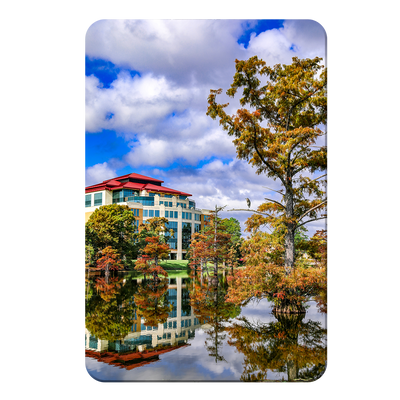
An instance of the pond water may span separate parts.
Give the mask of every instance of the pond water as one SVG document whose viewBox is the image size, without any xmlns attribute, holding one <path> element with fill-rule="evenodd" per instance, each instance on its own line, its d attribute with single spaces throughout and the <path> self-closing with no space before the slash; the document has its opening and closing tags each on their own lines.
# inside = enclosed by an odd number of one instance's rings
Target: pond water
<svg viewBox="0 0 400 400">
<path fill-rule="evenodd" d="M 192 278 L 182 273 L 170 274 L 168 279 L 156 283 L 137 278 L 133 273 L 126 273 L 106 279 L 100 275 L 91 277 L 86 284 L 86 319 L 85 340 L 86 368 L 91 377 L 102 382 L 129 381 L 314 381 L 323 374 L 326 364 L 326 314 L 320 313 L 313 301 L 309 302 L 306 314 L 298 316 L 275 317 L 272 311 L 272 305 L 265 299 L 258 302 L 251 301 L 242 307 L 227 303 L 224 298 L 227 288 L 226 278 L 221 276 L 218 282 L 208 282 L 206 278 Z"/>
</svg>

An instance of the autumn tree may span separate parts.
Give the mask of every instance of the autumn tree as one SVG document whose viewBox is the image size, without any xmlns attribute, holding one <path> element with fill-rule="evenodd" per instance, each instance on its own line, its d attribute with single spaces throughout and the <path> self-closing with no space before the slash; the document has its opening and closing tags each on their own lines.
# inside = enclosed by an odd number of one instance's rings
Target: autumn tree
<svg viewBox="0 0 400 400">
<path fill-rule="evenodd" d="M 105 276 L 107 282 L 108 280 L 110 271 L 114 270 L 115 271 L 123 270 L 123 264 L 117 251 L 110 246 L 109 246 L 104 249 L 100 251 L 101 257 L 97 261 L 97 269 L 105 271 Z"/>
<path fill-rule="evenodd" d="M 306 224 L 326 217 L 325 171 L 327 165 L 326 146 L 319 146 L 319 140 L 324 137 L 327 111 L 326 86 L 327 73 L 319 58 L 301 60 L 294 57 L 292 64 L 269 67 L 255 56 L 246 61 L 236 61 L 236 71 L 232 85 L 226 92 L 228 96 L 234 97 L 239 89 L 243 89 L 243 95 L 240 101 L 242 107 L 233 115 L 228 115 L 225 110 L 228 104 L 217 104 L 216 97 L 223 89 L 211 90 L 207 114 L 214 119 L 219 118 L 221 126 L 234 138 L 238 158 L 248 161 L 255 168 L 257 174 L 265 174 L 280 184 L 281 188 L 277 190 L 267 189 L 277 192 L 280 197 L 276 200 L 269 198 L 255 210 L 250 208 L 250 199 L 247 208 L 254 214 L 246 221 L 247 229 L 253 235 L 245 245 L 247 253 L 245 257 L 246 270 L 240 272 L 236 278 L 235 293 L 231 292 L 231 300 L 250 295 L 260 296 L 264 294 L 274 298 L 277 310 L 284 312 L 304 312 L 303 302 L 320 277 L 318 269 L 295 268 L 296 255 L 295 246 L 296 233 Z M 271 234 L 259 231 L 264 226 L 270 227 Z"/>
<path fill-rule="evenodd" d="M 190 257 L 191 261 L 190 266 L 195 269 L 200 265 L 207 264 L 208 261 L 213 263 L 214 277 L 217 277 L 218 273 L 219 264 L 227 260 L 229 255 L 231 235 L 226 232 L 226 227 L 222 224 L 218 214 L 224 207 L 216 207 L 210 216 L 210 220 L 206 226 L 201 232 L 195 233 L 192 237 L 190 249 Z"/>
<path fill-rule="evenodd" d="M 144 249 L 141 257 L 136 261 L 135 270 L 147 275 L 153 276 L 154 281 L 158 279 L 158 275 L 168 276 L 167 272 L 159 265 L 159 260 L 168 258 L 170 250 L 168 244 L 162 242 L 160 237 L 154 236 L 156 237 L 148 237 L 144 240 L 148 243 Z"/>
<path fill-rule="evenodd" d="M 225 110 L 228 104 L 217 104 L 216 97 L 223 89 L 211 90 L 208 100 L 209 104 L 207 115 L 214 119 L 219 118 L 221 126 L 233 137 L 239 159 L 247 160 L 256 170 L 256 174 L 264 174 L 280 183 L 281 187 L 277 192 L 282 198 L 278 200 L 266 198 L 266 202 L 257 208 L 248 222 L 248 229 L 255 230 L 266 224 L 274 230 L 279 230 L 284 239 L 284 265 L 286 274 L 290 273 L 294 266 L 295 258 L 295 232 L 304 225 L 323 218 L 327 202 L 323 176 L 309 178 L 310 174 L 326 170 L 327 162 L 326 146 L 318 146 L 316 142 L 326 134 L 322 127 L 326 125 L 327 109 L 327 73 L 319 58 L 301 60 L 295 57 L 290 65 L 278 64 L 271 68 L 255 56 L 246 61 L 236 60 L 236 72 L 230 88 L 225 94 L 233 98 L 239 89 L 243 89 L 243 96 L 240 100 L 241 108 L 233 115 L 228 115 Z"/>
</svg>

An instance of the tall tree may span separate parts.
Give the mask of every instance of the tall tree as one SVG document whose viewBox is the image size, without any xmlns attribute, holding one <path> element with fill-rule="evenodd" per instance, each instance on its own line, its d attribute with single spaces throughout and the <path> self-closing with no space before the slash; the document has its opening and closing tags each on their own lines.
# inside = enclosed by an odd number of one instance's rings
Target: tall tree
<svg viewBox="0 0 400 400">
<path fill-rule="evenodd" d="M 238 158 L 246 160 L 256 168 L 257 174 L 265 174 L 281 184 L 282 190 L 276 191 L 282 195 L 280 201 L 268 198 L 257 210 L 250 210 L 255 213 L 248 222 L 248 229 L 256 230 L 263 225 L 267 225 L 280 232 L 284 239 L 284 265 L 286 274 L 290 273 L 294 266 L 295 258 L 295 231 L 310 222 L 325 218 L 324 212 L 327 202 L 323 177 L 311 178 L 306 175 L 326 170 L 327 162 L 326 146 L 317 146 L 317 140 L 325 135 L 323 128 L 326 124 L 327 110 L 327 73 L 319 58 L 301 60 L 295 57 L 290 65 L 278 64 L 271 68 L 255 56 L 246 61 L 236 60 L 236 72 L 230 88 L 226 92 L 228 96 L 234 97 L 239 89 L 243 88 L 243 97 L 239 100 L 242 107 L 233 115 L 228 115 L 225 110 L 228 104 L 217 104 L 216 97 L 223 89 L 211 90 L 208 100 L 209 104 L 207 115 L 214 119 L 219 118 L 222 126 L 234 140 Z M 266 80 L 262 85 L 261 79 Z"/>
<path fill-rule="evenodd" d="M 191 267 L 195 269 L 200 265 L 207 264 L 208 261 L 212 262 L 214 266 L 214 277 L 217 278 L 218 272 L 219 264 L 227 260 L 228 260 L 229 255 L 231 235 L 226 232 L 226 227 L 222 224 L 218 214 L 225 207 L 216 207 L 210 216 L 210 221 L 202 231 L 193 235 L 190 248 Z"/>
</svg>

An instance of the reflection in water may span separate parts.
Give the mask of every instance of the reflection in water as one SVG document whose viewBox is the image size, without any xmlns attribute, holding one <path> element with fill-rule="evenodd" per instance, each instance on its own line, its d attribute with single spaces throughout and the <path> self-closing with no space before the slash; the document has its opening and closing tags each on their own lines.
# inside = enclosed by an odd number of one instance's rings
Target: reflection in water
<svg viewBox="0 0 400 400">
<path fill-rule="evenodd" d="M 321 376 L 325 369 L 326 357 L 326 329 L 321 328 L 321 323 L 314 321 L 303 322 L 304 314 L 291 315 L 283 314 L 275 314 L 277 320 L 267 323 L 251 323 L 246 318 L 242 318 L 227 329 L 230 335 L 229 344 L 236 347 L 238 351 L 244 354 L 244 369 L 241 377 L 242 381 L 251 381 L 268 380 L 267 371 L 285 372 L 288 381 L 305 380 L 314 380 Z"/>
<path fill-rule="evenodd" d="M 86 331 L 85 340 L 88 372 L 95 378 L 103 381 L 142 380 L 240 380 L 247 381 L 284 379 L 288 381 L 317 379 L 324 372 L 326 360 L 326 331 L 319 322 L 301 315 L 289 316 L 272 315 L 267 302 L 261 306 L 251 303 L 242 308 L 226 301 L 227 284 L 224 277 L 211 281 L 198 275 L 184 278 L 165 279 L 158 282 L 135 279 L 127 273 L 108 278 L 108 284 L 102 276 L 94 276 L 88 280 L 86 308 Z"/>
</svg>

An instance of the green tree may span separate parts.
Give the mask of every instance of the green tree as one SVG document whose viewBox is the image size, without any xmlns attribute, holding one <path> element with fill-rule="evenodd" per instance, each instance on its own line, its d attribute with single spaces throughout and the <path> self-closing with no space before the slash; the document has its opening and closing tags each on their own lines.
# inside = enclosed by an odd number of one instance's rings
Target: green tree
<svg viewBox="0 0 400 400">
<path fill-rule="evenodd" d="M 326 89 L 327 85 L 327 73 L 319 58 L 301 60 L 295 57 L 290 65 L 278 64 L 271 68 L 255 56 L 246 61 L 236 60 L 236 73 L 230 88 L 226 92 L 228 96 L 234 97 L 239 89 L 243 89 L 243 96 L 240 100 L 241 107 L 232 117 L 225 112 L 226 104 L 217 104 L 216 97 L 223 89 L 211 90 L 208 100 L 209 104 L 207 115 L 214 119 L 219 118 L 222 126 L 234 140 L 238 158 L 246 160 L 255 167 L 257 174 L 265 174 L 280 183 L 282 188 L 278 192 L 282 197 L 280 201 L 268 198 L 257 210 L 250 210 L 255 213 L 249 220 L 247 225 L 249 230 L 257 230 L 263 225 L 267 225 L 278 231 L 284 238 L 284 263 L 286 275 L 290 273 L 294 266 L 295 258 L 295 232 L 305 224 L 325 217 L 326 197 L 323 175 L 315 179 L 310 178 L 309 174 L 326 170 L 327 162 L 326 146 L 316 146 L 317 139 L 324 136 L 323 125 L 326 125 L 327 107 Z M 262 85 L 261 79 L 266 80 Z"/>
<path fill-rule="evenodd" d="M 230 242 L 230 246 L 234 253 L 237 259 L 241 258 L 242 257 L 241 250 L 241 246 L 243 242 L 243 239 L 241 235 L 241 227 L 240 222 L 236 219 L 232 217 L 230 219 L 226 218 L 221 221 L 221 223 L 226 229 L 226 233 L 230 234 L 231 235 Z"/>
<path fill-rule="evenodd" d="M 135 256 L 134 236 L 135 228 L 134 224 L 135 218 L 129 207 L 115 204 L 98 207 L 90 216 L 85 226 L 85 238 L 87 246 L 91 246 L 94 250 L 95 256 L 92 262 L 96 262 L 97 258 L 101 255 L 98 253 L 107 247 L 115 249 L 122 257 L 124 262 L 132 260 Z"/>
</svg>

